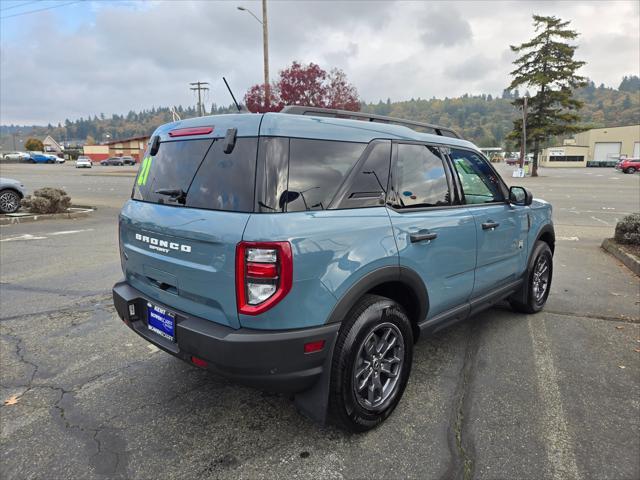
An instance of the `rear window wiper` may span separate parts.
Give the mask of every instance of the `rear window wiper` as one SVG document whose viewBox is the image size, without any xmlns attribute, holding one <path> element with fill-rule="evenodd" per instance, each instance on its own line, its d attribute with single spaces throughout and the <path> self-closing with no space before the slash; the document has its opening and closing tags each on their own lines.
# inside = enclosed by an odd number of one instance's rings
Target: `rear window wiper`
<svg viewBox="0 0 640 480">
<path fill-rule="evenodd" d="M 184 205 L 186 201 L 187 194 L 182 189 L 162 188 L 164 189 L 159 189 L 154 192 L 157 194 L 162 195 L 169 196 L 171 200 L 176 201 Z"/>
</svg>

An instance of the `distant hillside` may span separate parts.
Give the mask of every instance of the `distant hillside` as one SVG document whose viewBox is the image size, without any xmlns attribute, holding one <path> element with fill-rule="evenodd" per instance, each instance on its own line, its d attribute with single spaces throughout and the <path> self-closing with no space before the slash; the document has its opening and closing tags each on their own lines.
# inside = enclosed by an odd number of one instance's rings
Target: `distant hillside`
<svg viewBox="0 0 640 480">
<path fill-rule="evenodd" d="M 393 102 L 389 100 L 376 103 L 362 104 L 362 111 L 410 119 L 452 127 L 464 136 L 480 146 L 505 146 L 505 138 L 512 128 L 512 123 L 518 114 L 510 102 L 520 93 L 505 91 L 500 99 L 488 95 L 464 95 L 458 98 L 432 99 L 413 99 L 406 101 Z M 12 133 L 19 131 L 23 140 L 29 135 L 41 137 L 49 134 L 59 141 L 101 142 L 110 139 L 117 139 L 149 134 L 159 125 L 172 121 L 171 109 L 164 106 L 138 112 L 130 111 L 127 115 L 98 116 L 65 121 L 64 125 L 34 126 L 0 126 L 0 143 L 3 150 L 12 150 Z M 618 88 L 598 87 L 592 82 L 575 93 L 585 104 L 581 112 L 582 124 L 588 128 L 636 124 L 640 123 L 640 77 L 625 77 Z M 209 110 L 210 115 L 236 112 L 234 105 L 219 107 L 214 104 Z M 176 110 L 182 119 L 196 116 L 196 108 L 177 106 Z"/>
<path fill-rule="evenodd" d="M 432 99 L 413 99 L 401 102 L 381 102 L 365 105 L 363 111 L 437 124 L 453 128 L 466 138 L 483 147 L 504 146 L 506 135 L 513 129 L 513 121 L 519 114 L 511 104 L 512 99 L 520 93 L 504 91 L 502 98 L 494 98 L 490 95 L 471 96 L 467 95 L 458 98 Z M 581 122 L 586 128 L 606 127 L 623 125 L 640 124 L 640 79 L 636 77 L 625 78 L 618 89 L 608 88 L 603 85 L 598 87 L 592 82 L 576 92 L 576 97 L 584 102 L 584 107 L 580 110 Z"/>
</svg>

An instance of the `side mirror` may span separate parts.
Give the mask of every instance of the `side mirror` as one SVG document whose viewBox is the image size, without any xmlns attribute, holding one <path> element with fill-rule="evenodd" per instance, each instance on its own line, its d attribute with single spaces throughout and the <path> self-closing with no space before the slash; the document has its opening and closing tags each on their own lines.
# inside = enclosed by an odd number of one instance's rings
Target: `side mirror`
<svg viewBox="0 0 640 480">
<path fill-rule="evenodd" d="M 527 206 L 531 205 L 533 200 L 533 196 L 531 192 L 524 187 L 516 186 L 512 186 L 509 190 L 509 202 L 514 205 Z"/>
</svg>

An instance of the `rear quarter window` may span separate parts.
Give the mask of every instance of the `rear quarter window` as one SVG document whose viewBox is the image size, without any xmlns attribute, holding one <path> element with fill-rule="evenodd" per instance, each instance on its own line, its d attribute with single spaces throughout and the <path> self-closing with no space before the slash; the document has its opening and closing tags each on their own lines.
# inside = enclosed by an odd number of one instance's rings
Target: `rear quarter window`
<svg viewBox="0 0 640 480">
<path fill-rule="evenodd" d="M 356 163 L 366 148 L 367 144 L 318 140 L 291 139 L 290 144 L 288 185 L 287 190 L 286 209 L 289 213 L 293 211 L 322 210 L 327 209 L 341 184 L 346 176 Z"/>
</svg>

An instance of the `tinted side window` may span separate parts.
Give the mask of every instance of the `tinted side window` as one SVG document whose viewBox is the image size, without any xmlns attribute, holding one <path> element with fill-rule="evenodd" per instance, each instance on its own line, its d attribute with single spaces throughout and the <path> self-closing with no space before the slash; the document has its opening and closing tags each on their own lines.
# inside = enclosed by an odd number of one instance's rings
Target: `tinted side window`
<svg viewBox="0 0 640 480">
<path fill-rule="evenodd" d="M 207 154 L 196 174 L 187 195 L 186 206 L 216 210 L 243 212 L 253 211 L 254 201 L 255 173 L 257 149 L 257 138 L 238 138 L 231 154 L 224 154 L 224 139 L 216 139 Z"/>
<path fill-rule="evenodd" d="M 497 202 L 502 202 L 504 198 L 500 184 L 500 180 L 484 159 L 477 154 L 469 151 L 451 148 L 450 155 L 461 183 L 466 204 L 473 204 Z"/>
<path fill-rule="evenodd" d="M 286 211 L 324 210 L 328 207 L 346 175 L 356 163 L 365 149 L 366 144 L 317 140 L 290 139 L 288 191 L 282 193 L 278 203 L 287 204 Z"/>
<path fill-rule="evenodd" d="M 443 162 L 436 148 L 423 145 L 403 144 L 397 144 L 397 158 L 394 173 L 395 207 L 400 208 L 412 208 L 423 207 L 446 206 L 451 204 L 451 196 Z"/>
<path fill-rule="evenodd" d="M 363 157 L 352 171 L 336 196 L 330 208 L 359 208 L 383 205 L 387 191 L 391 153 L 391 141 L 373 141 L 366 150 Z"/>
</svg>

